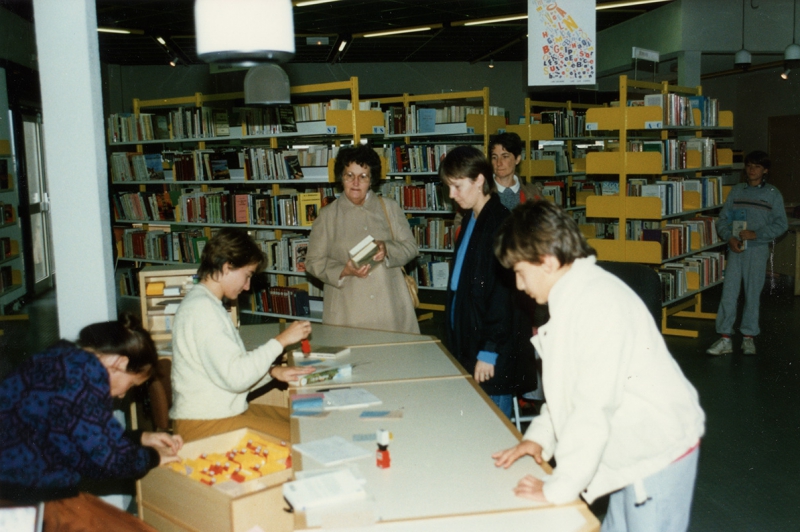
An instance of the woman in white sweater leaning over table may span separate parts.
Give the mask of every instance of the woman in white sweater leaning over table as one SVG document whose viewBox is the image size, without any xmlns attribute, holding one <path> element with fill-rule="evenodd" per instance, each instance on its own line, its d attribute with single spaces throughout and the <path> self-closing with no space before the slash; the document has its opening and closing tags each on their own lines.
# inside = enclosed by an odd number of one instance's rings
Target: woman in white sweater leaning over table
<svg viewBox="0 0 800 532">
<path fill-rule="evenodd" d="M 543 361 L 543 385 L 546 403 L 517 446 L 494 454 L 495 464 L 505 468 L 528 454 L 539 464 L 555 456 L 556 464 L 551 475 L 543 479 L 528 475 L 521 479 L 513 492 L 518 496 L 561 505 L 582 496 L 588 503 L 611 492 L 602 532 L 653 530 L 661 532 L 683 532 L 688 529 L 699 453 L 705 418 L 695 390 L 669 352 L 661 334 L 642 300 L 621 280 L 596 265 L 593 248 L 589 247 L 569 213 L 546 201 L 521 204 L 502 225 L 495 240 L 495 253 L 503 266 L 514 269 L 518 288 L 541 304 L 549 303 L 550 319 L 532 340 Z"/>
<path fill-rule="evenodd" d="M 286 347 L 308 337 L 312 329 L 308 321 L 296 321 L 277 336 L 251 351 L 247 350 L 223 303 L 223 297 L 232 300 L 249 287 L 251 277 L 263 268 L 265 260 L 264 254 L 244 230 L 226 228 L 219 231 L 204 248 L 197 274 L 200 280 L 185 297 L 176 314 L 173 329 L 173 364 L 172 371 L 173 405 L 170 411 L 175 433 L 190 441 L 245 427 L 261 431 L 283 439 L 289 439 L 289 414 L 287 409 L 266 405 L 247 404 L 247 393 L 275 379 L 286 382 L 297 380 L 302 375 L 312 372 L 312 367 L 297 368 L 272 365 Z"/>
</svg>

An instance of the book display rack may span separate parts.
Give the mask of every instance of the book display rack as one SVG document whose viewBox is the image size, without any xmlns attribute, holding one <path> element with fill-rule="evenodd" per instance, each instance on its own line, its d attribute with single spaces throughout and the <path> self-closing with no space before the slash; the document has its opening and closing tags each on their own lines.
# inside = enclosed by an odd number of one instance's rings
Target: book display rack
<svg viewBox="0 0 800 532">
<path fill-rule="evenodd" d="M 701 311 L 702 291 L 721 282 L 725 256 L 716 232 L 715 220 L 709 212 L 720 208 L 724 200 L 722 177 L 714 173 L 732 168 L 732 150 L 717 147 L 714 141 L 703 136 L 732 131 L 733 115 L 726 111 L 709 111 L 700 87 L 692 88 L 629 80 L 620 76 L 620 106 L 587 110 L 586 130 L 619 132 L 617 149 L 587 153 L 586 174 L 612 180 L 615 190 L 586 198 L 586 217 L 609 220 L 605 237 L 589 239 L 589 244 L 596 249 L 600 260 L 646 263 L 656 268 L 662 280 L 663 303 L 661 329 L 664 334 L 697 337 L 697 331 L 669 328 L 666 322 L 669 316 L 713 319 L 715 314 Z M 637 89 L 654 93 L 645 98 L 644 106 L 629 98 L 629 89 Z"/>
<path fill-rule="evenodd" d="M 344 92 L 349 98 L 325 103 L 280 107 L 274 111 L 230 107 L 243 98 L 243 92 L 153 100 L 133 100 L 133 114 L 109 116 L 108 124 L 115 245 L 118 260 L 135 266 L 117 268 L 121 294 L 136 296 L 135 271 L 140 263 L 196 266 L 204 245 L 219 227 L 239 227 L 249 230 L 267 254 L 270 262 L 260 286 L 265 290 L 275 287 L 289 288 L 278 295 L 253 293 L 242 304 L 242 313 L 279 318 L 321 320 L 321 310 L 303 312 L 291 294 L 298 291 L 321 297 L 321 287 L 313 286 L 305 274 L 303 246 L 319 209 L 335 197 L 332 172 L 334 155 L 342 143 L 359 142 L 363 135 L 384 135 L 384 114 L 359 102 L 358 79 L 354 77 L 347 81 L 292 87 L 292 97 L 320 94 L 320 98 Z"/>
</svg>

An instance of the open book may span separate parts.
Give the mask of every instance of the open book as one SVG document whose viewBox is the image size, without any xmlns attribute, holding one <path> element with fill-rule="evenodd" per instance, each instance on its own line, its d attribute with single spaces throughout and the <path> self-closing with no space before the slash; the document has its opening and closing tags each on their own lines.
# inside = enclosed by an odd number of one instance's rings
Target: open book
<svg viewBox="0 0 800 532">
<path fill-rule="evenodd" d="M 374 264 L 376 263 L 371 258 L 380 250 L 371 235 L 366 237 L 352 248 L 350 249 L 349 253 L 350 257 L 358 269 L 367 263 Z"/>
</svg>

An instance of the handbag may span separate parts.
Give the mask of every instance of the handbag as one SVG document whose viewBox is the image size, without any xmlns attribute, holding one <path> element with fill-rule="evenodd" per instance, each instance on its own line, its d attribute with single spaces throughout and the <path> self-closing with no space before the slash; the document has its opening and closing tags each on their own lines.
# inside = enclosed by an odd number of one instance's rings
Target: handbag
<svg viewBox="0 0 800 532">
<path fill-rule="evenodd" d="M 416 280 L 406 272 L 404 267 L 401 265 L 401 271 L 407 288 L 412 302 L 413 308 L 419 308 L 420 302 L 418 293 L 419 289 Z M 391 221 L 389 218 L 388 214 L 383 198 L 379 196 L 380 201 L 389 227 L 392 240 L 394 239 L 393 231 Z"/>
</svg>

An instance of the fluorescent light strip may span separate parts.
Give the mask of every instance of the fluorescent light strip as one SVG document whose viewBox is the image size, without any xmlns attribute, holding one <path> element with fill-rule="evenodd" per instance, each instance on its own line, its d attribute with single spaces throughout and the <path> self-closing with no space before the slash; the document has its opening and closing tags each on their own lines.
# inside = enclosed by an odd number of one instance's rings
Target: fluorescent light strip
<svg viewBox="0 0 800 532">
<path fill-rule="evenodd" d="M 603 10 L 624 7 L 664 2 L 671 1 L 669 0 L 633 0 L 629 1 L 622 1 L 612 2 L 605 4 L 599 4 L 596 6 L 596 10 Z"/>
<path fill-rule="evenodd" d="M 465 26 L 470 26 L 503 22 L 510 21 L 527 19 L 529 15 L 525 14 L 526 15 L 517 15 L 505 17 L 500 17 L 490 18 L 472 21 L 462 23 Z"/>
<path fill-rule="evenodd" d="M 345 48 L 348 42 L 347 40 L 343 40 L 340 45 L 338 49 L 339 52 L 342 52 Z"/>
<path fill-rule="evenodd" d="M 98 27 L 96 31 L 105 33 L 124 34 L 130 34 L 133 32 L 130 30 L 124 29 L 108 28 L 102 27 Z"/>
<path fill-rule="evenodd" d="M 361 35 L 361 37 L 368 38 L 374 37 L 394 35 L 401 34 L 431 30 L 432 29 L 431 25 L 426 27 L 422 27 L 405 29 L 393 30 L 382 32 L 366 33 Z"/>
<path fill-rule="evenodd" d="M 295 8 L 296 7 L 302 7 L 314 5 L 318 4 L 329 3 L 335 2 L 340 0 L 304 0 L 306 1 L 301 1 L 294 3 Z"/>
<path fill-rule="evenodd" d="M 163 38 L 159 36 L 160 37 L 156 37 L 156 40 L 161 44 L 165 46 L 166 46 L 166 42 Z"/>
</svg>

